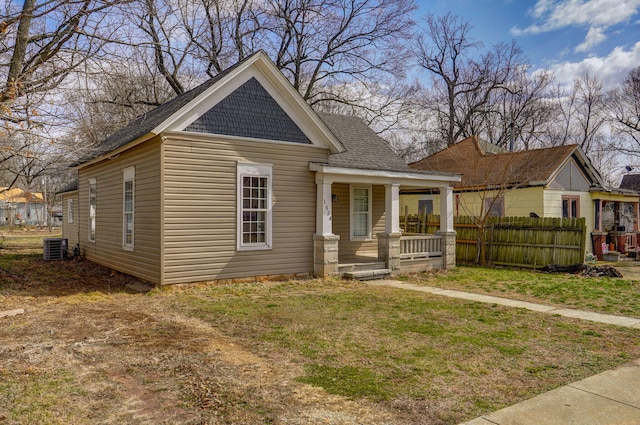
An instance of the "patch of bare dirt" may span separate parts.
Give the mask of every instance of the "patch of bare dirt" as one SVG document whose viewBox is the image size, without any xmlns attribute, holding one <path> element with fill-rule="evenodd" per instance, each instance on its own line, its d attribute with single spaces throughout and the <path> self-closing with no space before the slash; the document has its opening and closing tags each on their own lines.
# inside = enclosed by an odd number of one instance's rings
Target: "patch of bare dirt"
<svg viewBox="0 0 640 425">
<path fill-rule="evenodd" d="M 250 352 L 238 341 L 225 336 L 217 329 L 202 321 L 182 315 L 171 309 L 161 291 L 151 296 L 129 292 L 125 286 L 133 279 L 87 262 L 41 262 L 31 257 L 30 262 L 39 268 L 38 274 L 29 269 L 28 261 L 9 270 L 0 270 L 0 309 L 25 308 L 25 314 L 0 319 L 0 382 L 0 424 L 33 423 L 41 412 L 16 414 L 22 409 L 38 409 L 48 396 L 39 392 L 39 386 L 50 386 L 49 393 L 55 400 L 42 421 L 51 423 L 130 424 L 390 424 L 403 423 L 392 412 L 372 403 L 350 400 L 295 381 L 302 372 L 298 365 L 285 359 L 272 359 Z M 20 395 L 10 393 L 16 390 L 22 391 Z"/>
</svg>

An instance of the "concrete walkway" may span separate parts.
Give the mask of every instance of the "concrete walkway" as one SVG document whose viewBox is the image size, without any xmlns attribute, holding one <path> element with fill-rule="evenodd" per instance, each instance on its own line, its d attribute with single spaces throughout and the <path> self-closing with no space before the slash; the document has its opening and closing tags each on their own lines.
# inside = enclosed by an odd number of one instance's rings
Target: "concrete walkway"
<svg viewBox="0 0 640 425">
<path fill-rule="evenodd" d="M 558 315 L 585 320 L 615 325 L 640 329 L 640 319 L 596 313 L 573 309 L 561 308 L 540 304 L 492 296 L 472 293 L 454 290 L 449 290 L 427 286 L 421 286 L 395 280 L 378 280 L 376 281 L 365 281 L 366 284 L 373 286 L 388 286 L 403 289 L 429 293 L 450 297 L 517 308 L 521 308 L 543 313 Z"/>
<path fill-rule="evenodd" d="M 640 425 L 640 359 L 624 366 L 585 379 L 548 392 L 495 412 L 477 418 L 460 425 Z M 371 286 L 384 286 L 429 293 L 450 297 L 526 309 L 548 314 L 556 314 L 568 317 L 621 326 L 640 329 L 640 319 L 609 315 L 570 309 L 561 308 L 497 297 L 416 285 L 394 280 L 365 281 Z"/>
</svg>

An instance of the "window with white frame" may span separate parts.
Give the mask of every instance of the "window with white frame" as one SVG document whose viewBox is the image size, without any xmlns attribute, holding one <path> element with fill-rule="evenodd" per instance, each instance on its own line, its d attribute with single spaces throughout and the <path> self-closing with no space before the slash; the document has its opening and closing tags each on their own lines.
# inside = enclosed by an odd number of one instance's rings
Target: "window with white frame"
<svg viewBox="0 0 640 425">
<path fill-rule="evenodd" d="M 96 241 L 96 224 L 97 202 L 97 183 L 95 178 L 91 178 L 89 181 L 89 230 L 88 228 L 89 235 L 88 239 L 91 243 Z"/>
<path fill-rule="evenodd" d="M 351 240 L 364 240 L 371 239 L 371 186 L 351 186 L 350 194 L 351 224 Z"/>
<path fill-rule="evenodd" d="M 67 222 L 69 223 L 73 223 L 74 221 L 74 213 L 73 209 L 74 205 L 73 199 L 68 199 L 67 202 Z"/>
<path fill-rule="evenodd" d="M 134 250 L 134 210 L 135 206 L 134 202 L 135 180 L 135 167 L 130 167 L 123 170 L 123 249 L 128 250 Z"/>
<path fill-rule="evenodd" d="M 237 163 L 238 223 L 237 250 L 247 250 L 271 249 L 272 243 L 272 164 Z"/>
</svg>

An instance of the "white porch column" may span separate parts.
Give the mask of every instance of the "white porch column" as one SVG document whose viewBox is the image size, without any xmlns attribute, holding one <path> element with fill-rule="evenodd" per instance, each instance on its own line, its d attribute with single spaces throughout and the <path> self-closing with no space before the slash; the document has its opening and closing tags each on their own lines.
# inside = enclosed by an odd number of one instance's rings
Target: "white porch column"
<svg viewBox="0 0 640 425">
<path fill-rule="evenodd" d="M 400 184 L 387 184 L 385 187 L 385 233 L 390 234 L 400 233 L 400 213 L 399 190 Z"/>
<path fill-rule="evenodd" d="M 325 236 L 332 235 L 332 196 L 331 192 L 332 182 L 331 180 L 316 178 L 317 190 L 317 198 L 316 221 L 316 234 L 318 235 Z"/>
<path fill-rule="evenodd" d="M 316 176 L 317 192 L 316 223 L 316 233 L 313 238 L 314 242 L 314 275 L 319 277 L 323 276 L 338 275 L 339 236 L 332 233 L 332 197 L 331 193 L 332 181 L 321 176 Z"/>
<path fill-rule="evenodd" d="M 440 232 L 454 232 L 453 211 L 453 191 L 452 187 L 444 187 L 440 189 Z"/>
<path fill-rule="evenodd" d="M 443 254 L 443 268 L 448 269 L 455 267 L 456 263 L 456 234 L 453 221 L 453 189 L 450 187 L 444 187 L 440 189 L 440 230 L 435 233 L 443 238 L 441 247 Z"/>
</svg>

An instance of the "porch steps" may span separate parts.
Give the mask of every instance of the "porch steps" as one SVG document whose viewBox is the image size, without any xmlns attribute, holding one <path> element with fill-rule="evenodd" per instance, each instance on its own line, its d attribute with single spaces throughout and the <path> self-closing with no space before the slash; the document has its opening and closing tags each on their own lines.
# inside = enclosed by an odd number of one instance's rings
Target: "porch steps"
<svg viewBox="0 0 640 425">
<path fill-rule="evenodd" d="M 357 280 L 362 281 L 369 280 L 386 279 L 391 276 L 391 269 L 379 269 L 365 270 L 345 272 L 343 275 L 343 279 Z"/>
<path fill-rule="evenodd" d="M 381 269 L 385 269 L 387 264 L 383 261 L 359 261 L 355 261 L 342 263 L 338 265 L 338 270 L 341 275 L 348 272 L 363 271 L 367 271 Z"/>
</svg>

